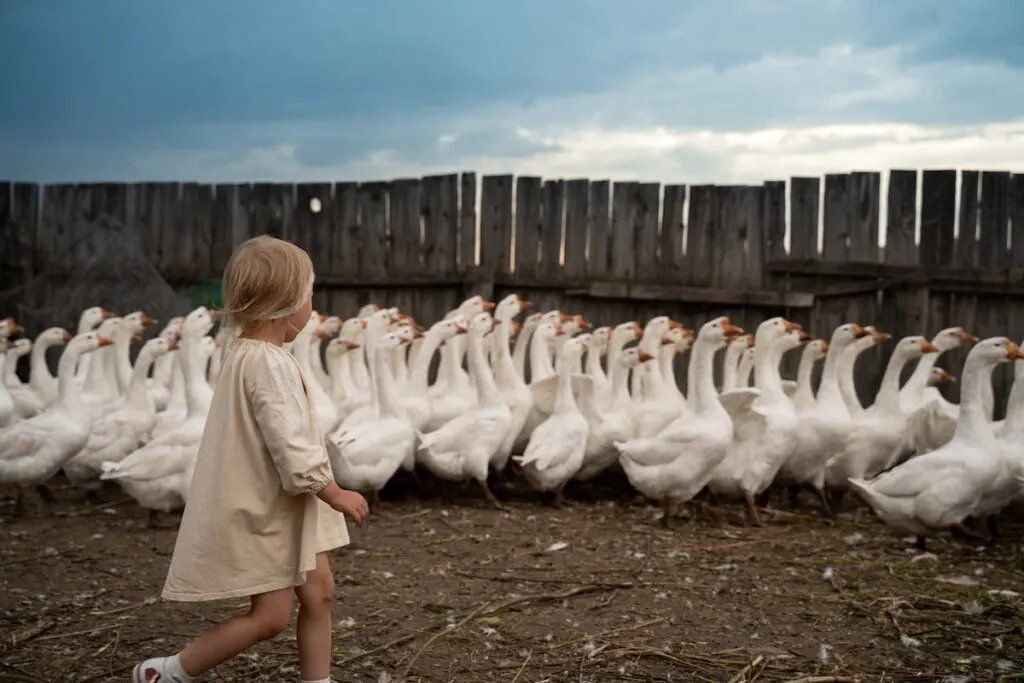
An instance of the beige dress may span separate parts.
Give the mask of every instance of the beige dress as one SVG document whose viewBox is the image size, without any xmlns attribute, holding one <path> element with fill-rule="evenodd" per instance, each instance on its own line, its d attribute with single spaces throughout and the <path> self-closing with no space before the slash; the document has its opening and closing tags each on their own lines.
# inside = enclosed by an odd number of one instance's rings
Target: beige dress
<svg viewBox="0 0 1024 683">
<path fill-rule="evenodd" d="M 193 477 L 163 593 L 165 600 L 202 601 L 249 596 L 304 584 L 306 573 L 316 568 L 316 554 L 348 544 L 349 538 L 344 518 L 315 495 L 334 478 L 318 427 L 307 381 L 294 358 L 280 347 L 264 342 L 240 338 L 231 343 L 222 364 L 196 461 Z"/>
</svg>

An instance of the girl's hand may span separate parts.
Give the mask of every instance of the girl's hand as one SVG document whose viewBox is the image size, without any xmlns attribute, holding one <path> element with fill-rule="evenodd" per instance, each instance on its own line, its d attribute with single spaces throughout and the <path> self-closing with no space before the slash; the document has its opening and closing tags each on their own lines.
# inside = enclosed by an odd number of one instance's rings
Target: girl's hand
<svg viewBox="0 0 1024 683">
<path fill-rule="evenodd" d="M 331 502 L 332 507 L 353 519 L 357 524 L 361 524 L 363 520 L 369 513 L 368 503 L 362 495 L 357 492 L 341 489 L 336 500 Z"/>
<path fill-rule="evenodd" d="M 357 524 L 361 524 L 369 512 L 368 504 L 364 497 L 356 492 L 343 489 L 332 481 L 316 495 L 334 509 L 352 518 Z"/>
</svg>

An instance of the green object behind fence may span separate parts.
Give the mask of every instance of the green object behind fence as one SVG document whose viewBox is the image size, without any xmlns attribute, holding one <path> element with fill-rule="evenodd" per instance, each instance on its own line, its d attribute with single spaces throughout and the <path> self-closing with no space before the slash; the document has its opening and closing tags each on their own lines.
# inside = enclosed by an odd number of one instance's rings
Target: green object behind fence
<svg viewBox="0 0 1024 683">
<path fill-rule="evenodd" d="M 202 306 L 212 309 L 218 310 L 222 308 L 223 304 L 222 297 L 222 284 L 220 280 L 205 280 L 193 286 L 191 294 L 191 305 L 193 309 Z"/>
</svg>

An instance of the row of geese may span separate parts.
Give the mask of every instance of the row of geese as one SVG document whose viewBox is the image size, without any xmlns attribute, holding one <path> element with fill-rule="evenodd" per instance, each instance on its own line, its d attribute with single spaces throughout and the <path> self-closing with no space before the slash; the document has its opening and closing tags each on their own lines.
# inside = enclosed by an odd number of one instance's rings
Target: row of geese
<svg viewBox="0 0 1024 683">
<path fill-rule="evenodd" d="M 848 490 L 856 492 L 886 524 L 920 539 L 950 528 L 978 537 L 967 521 L 993 518 L 1024 491 L 1024 363 L 1018 362 L 1005 420 L 993 421 L 992 371 L 997 364 L 1024 359 L 1024 353 L 1007 337 L 978 340 L 960 328 L 943 329 L 931 340 L 914 335 L 897 340 L 873 403 L 863 406 L 852 379 L 857 357 L 890 337 L 872 327 L 849 323 L 836 328 L 828 341 L 811 338 L 799 325 L 778 316 L 761 322 L 752 336 L 719 316 L 692 332 L 666 316 L 594 329 L 583 319 L 554 309 L 513 322 L 529 304 L 514 293 L 495 304 L 473 296 L 427 330 L 398 309 L 367 305 L 349 320 L 315 313 L 289 347 L 305 376 L 335 476 L 341 486 L 367 493 L 372 499 L 398 472 L 428 471 L 445 482 L 475 482 L 491 505 L 501 505 L 490 486 L 515 469 L 535 491 L 548 492 L 558 504 L 569 481 L 587 482 L 610 467 L 620 467 L 638 492 L 663 504 L 665 524 L 683 503 L 719 518 L 709 501 L 742 500 L 749 523 L 759 524 L 759 508 L 774 489 L 813 490 L 827 514 L 837 513 Z M 53 500 L 44 483 L 62 470 L 69 481 L 95 496 L 105 481 L 114 481 L 151 513 L 151 522 L 185 505 L 195 460 L 223 354 L 232 342 L 232 330 L 223 325 L 211 336 L 218 315 L 202 306 L 170 322 L 131 359 L 131 345 L 157 323 L 141 311 L 119 316 L 94 306 L 81 314 L 77 335 L 53 326 L 29 341 L 13 319 L 0 320 L 3 378 L 0 388 L 0 484 L 16 486 L 20 511 L 28 487 Z M 947 402 L 936 386 L 955 379 L 934 364 L 940 353 L 971 344 L 963 369 L 960 405 Z M 782 380 L 779 367 L 784 354 L 802 348 L 796 380 Z M 686 395 L 675 381 L 674 359 L 688 350 Z M 55 378 L 46 363 L 47 349 L 64 344 Z M 29 382 L 21 382 L 16 365 L 29 355 Z M 722 349 L 722 385 L 714 384 L 716 356 Z M 824 362 L 817 389 L 811 384 L 815 364 Z M 914 371 L 901 387 L 901 371 L 916 360 Z M 440 356 L 435 382 L 429 382 L 434 355 Z"/>
</svg>

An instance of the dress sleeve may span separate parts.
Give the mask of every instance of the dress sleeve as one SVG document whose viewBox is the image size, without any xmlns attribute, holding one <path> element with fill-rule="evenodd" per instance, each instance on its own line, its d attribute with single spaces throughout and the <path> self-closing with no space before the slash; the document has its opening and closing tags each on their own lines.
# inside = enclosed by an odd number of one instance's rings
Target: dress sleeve
<svg viewBox="0 0 1024 683">
<path fill-rule="evenodd" d="M 317 493 L 333 480 L 328 458 L 322 444 L 314 439 L 310 426 L 309 406 L 298 370 L 290 359 L 284 356 L 286 352 L 268 348 L 254 355 L 243 376 L 244 391 L 264 440 L 281 479 L 283 489 L 290 494 Z"/>
</svg>

